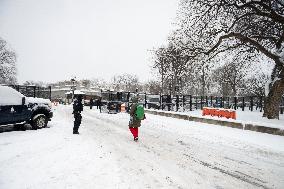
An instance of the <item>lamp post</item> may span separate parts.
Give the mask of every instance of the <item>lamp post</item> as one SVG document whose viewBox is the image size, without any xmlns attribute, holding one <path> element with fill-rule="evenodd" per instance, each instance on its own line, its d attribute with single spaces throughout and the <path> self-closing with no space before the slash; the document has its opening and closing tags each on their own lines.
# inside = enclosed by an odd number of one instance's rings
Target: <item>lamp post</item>
<svg viewBox="0 0 284 189">
<path fill-rule="evenodd" d="M 75 77 L 71 79 L 72 85 L 71 87 L 72 91 L 72 103 L 74 99 L 74 91 L 76 86 L 75 85 L 75 80 L 76 82 L 75 78 L 77 77 Z"/>
</svg>

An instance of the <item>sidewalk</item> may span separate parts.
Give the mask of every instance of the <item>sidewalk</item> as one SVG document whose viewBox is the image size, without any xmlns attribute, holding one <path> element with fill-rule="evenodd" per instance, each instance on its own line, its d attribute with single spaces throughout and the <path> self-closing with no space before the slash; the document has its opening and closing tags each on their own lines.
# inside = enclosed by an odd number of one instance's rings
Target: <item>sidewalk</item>
<svg viewBox="0 0 284 189">
<path fill-rule="evenodd" d="M 174 117 L 174 118 L 205 123 L 218 125 L 247 130 L 271 134 L 284 136 L 284 115 L 280 115 L 279 120 L 271 120 L 262 117 L 262 112 L 256 111 L 250 112 L 252 111 L 243 111 L 237 110 L 237 116 L 236 120 L 209 116 L 202 116 L 202 111 L 198 110 L 187 112 L 181 112 L 165 111 L 148 109 L 144 111 L 151 114 L 169 117 Z"/>
</svg>

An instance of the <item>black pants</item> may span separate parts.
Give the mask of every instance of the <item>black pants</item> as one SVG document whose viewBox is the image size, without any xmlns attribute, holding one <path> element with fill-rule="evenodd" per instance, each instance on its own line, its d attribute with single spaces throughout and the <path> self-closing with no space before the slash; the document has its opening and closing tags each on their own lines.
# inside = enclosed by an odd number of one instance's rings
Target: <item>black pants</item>
<svg viewBox="0 0 284 189">
<path fill-rule="evenodd" d="M 81 113 L 74 113 L 74 117 L 75 119 L 74 124 L 73 131 L 76 131 L 77 132 L 81 123 L 82 118 Z"/>
</svg>

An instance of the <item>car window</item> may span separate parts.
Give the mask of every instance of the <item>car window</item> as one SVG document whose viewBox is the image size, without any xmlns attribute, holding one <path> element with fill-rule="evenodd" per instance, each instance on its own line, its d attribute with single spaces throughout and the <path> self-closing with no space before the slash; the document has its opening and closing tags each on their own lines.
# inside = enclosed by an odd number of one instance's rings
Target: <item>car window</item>
<svg viewBox="0 0 284 189">
<path fill-rule="evenodd" d="M 14 89 L 10 87 L 4 86 L 0 86 L 0 105 L 21 105 L 22 103 L 22 97 L 24 97 L 24 95 L 23 95 Z"/>
<path fill-rule="evenodd" d="M 148 101 L 153 102 L 159 102 L 161 100 L 158 98 L 152 98 Z"/>
</svg>

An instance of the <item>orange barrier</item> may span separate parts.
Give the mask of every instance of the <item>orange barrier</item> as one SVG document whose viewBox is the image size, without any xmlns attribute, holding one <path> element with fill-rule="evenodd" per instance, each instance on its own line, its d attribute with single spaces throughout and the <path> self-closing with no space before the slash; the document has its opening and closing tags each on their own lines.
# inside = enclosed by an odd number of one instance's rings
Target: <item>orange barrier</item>
<svg viewBox="0 0 284 189">
<path fill-rule="evenodd" d="M 230 118 L 232 119 L 236 119 L 236 111 L 234 110 L 228 109 L 216 108 L 212 108 L 204 107 L 202 113 L 203 116 L 208 115 L 222 117 L 224 117 L 228 119 Z"/>
<path fill-rule="evenodd" d="M 121 103 L 121 112 L 126 112 L 125 106 L 124 102 L 122 105 Z"/>
</svg>

